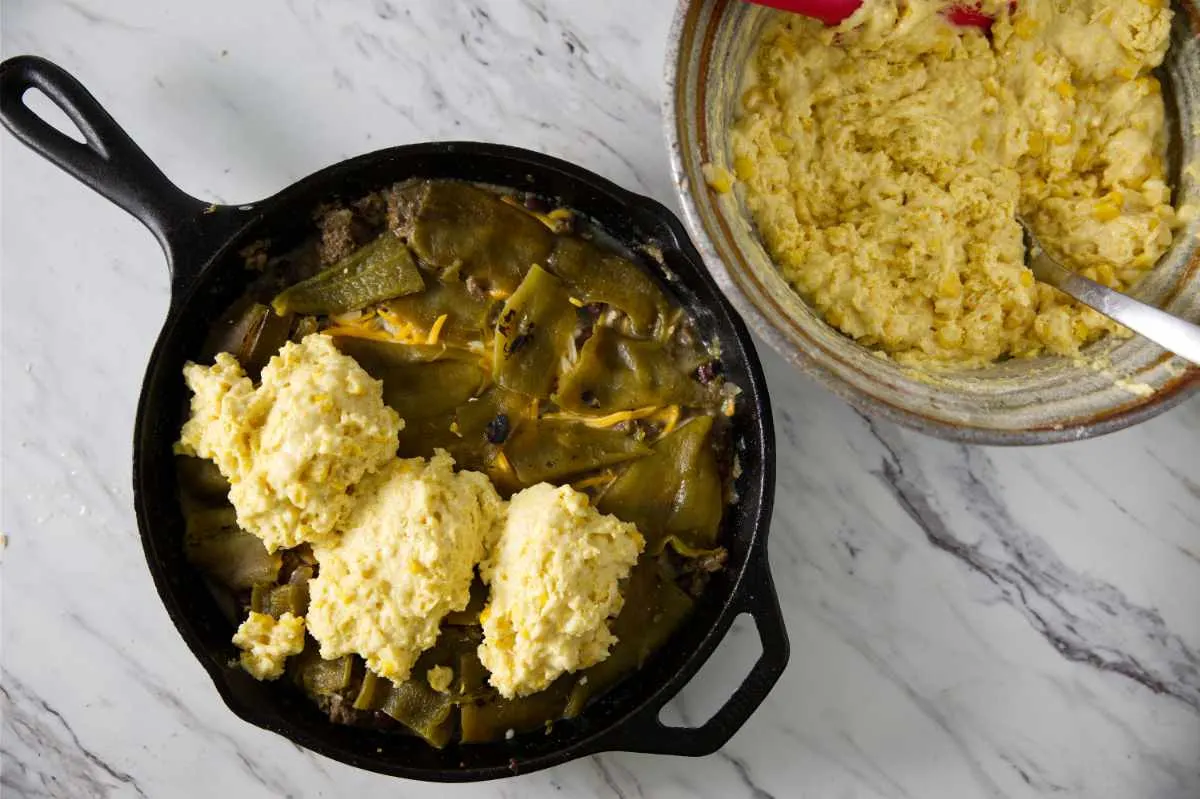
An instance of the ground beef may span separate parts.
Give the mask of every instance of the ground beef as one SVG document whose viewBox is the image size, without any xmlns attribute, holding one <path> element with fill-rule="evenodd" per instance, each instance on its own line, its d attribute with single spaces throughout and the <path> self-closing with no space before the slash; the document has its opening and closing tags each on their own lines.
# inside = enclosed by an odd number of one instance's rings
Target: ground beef
<svg viewBox="0 0 1200 799">
<path fill-rule="evenodd" d="M 381 231 L 387 222 L 388 214 L 387 202 L 382 192 L 374 192 L 355 202 L 353 206 L 357 219 L 366 225 L 374 229 L 376 234 Z"/>
<path fill-rule="evenodd" d="M 387 228 L 401 235 L 405 235 L 413 218 L 424 199 L 426 182 L 417 180 L 411 180 L 395 184 L 391 189 L 384 192 L 387 210 Z"/>
<path fill-rule="evenodd" d="M 370 719 L 371 713 L 357 710 L 353 707 L 353 701 L 339 694 L 315 696 L 315 701 L 322 711 L 327 714 L 331 721 L 335 723 L 357 726 Z"/>
<path fill-rule="evenodd" d="M 327 265 L 332 264 L 352 253 L 357 247 L 353 233 L 354 216 L 351 210 L 342 208 L 325 212 L 319 216 L 319 225 L 321 233 L 320 253 L 321 263 Z"/>
</svg>

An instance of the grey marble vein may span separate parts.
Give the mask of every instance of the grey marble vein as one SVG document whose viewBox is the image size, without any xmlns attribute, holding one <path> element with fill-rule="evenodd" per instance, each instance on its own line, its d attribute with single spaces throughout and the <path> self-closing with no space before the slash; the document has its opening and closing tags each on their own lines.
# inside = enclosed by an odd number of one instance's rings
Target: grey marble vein
<svg viewBox="0 0 1200 799">
<path fill-rule="evenodd" d="M 142 797 L 147 796 L 132 775 L 107 762 L 84 745 L 62 714 L 11 675 L 6 675 L 0 690 L 0 709 L 3 713 L 2 742 L 0 748 L 0 786 L 26 797 L 45 797 L 108 796 L 114 788 L 123 787 Z"/>
<path fill-rule="evenodd" d="M 718 751 L 716 756 L 730 765 L 733 769 L 742 785 L 753 799 L 775 799 L 774 795 L 760 787 L 755 781 L 747 764 L 737 757 L 724 751 Z"/>
<path fill-rule="evenodd" d="M 604 783 L 611 791 L 613 796 L 617 797 L 617 799 L 627 799 L 628 794 L 624 791 L 605 760 L 604 755 L 591 758 L 591 763 L 596 769 Z"/>
<path fill-rule="evenodd" d="M 897 445 L 881 434 L 876 424 L 864 417 L 864 422 L 887 452 L 875 474 L 888 485 L 903 509 L 919 525 L 932 544 L 960 560 L 984 578 L 996 583 L 1064 657 L 1123 675 L 1156 692 L 1174 696 L 1200 709 L 1200 653 L 1168 630 L 1158 612 L 1134 605 L 1115 587 L 1070 570 L 1043 541 L 1025 532 L 988 487 L 996 478 L 984 450 L 963 447 L 963 466 L 957 473 L 961 489 L 978 517 L 985 521 L 992 534 L 986 540 L 967 543 L 957 538 L 929 501 L 923 477 L 905 466 Z M 997 556 L 988 552 L 993 548 L 999 549 Z"/>
</svg>

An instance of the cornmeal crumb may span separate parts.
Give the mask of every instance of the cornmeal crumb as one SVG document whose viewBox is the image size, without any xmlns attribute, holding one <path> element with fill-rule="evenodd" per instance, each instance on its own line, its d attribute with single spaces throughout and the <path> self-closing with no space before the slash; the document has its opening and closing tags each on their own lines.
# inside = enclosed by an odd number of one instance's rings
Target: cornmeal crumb
<svg viewBox="0 0 1200 799">
<path fill-rule="evenodd" d="M 268 614 L 251 612 L 239 627 L 233 639 L 234 645 L 241 649 L 240 661 L 243 668 L 258 680 L 273 680 L 282 675 L 287 657 L 300 653 L 304 646 L 305 620 L 288 612 L 284 613 L 277 619 Z"/>
<path fill-rule="evenodd" d="M 445 666 L 436 666 L 429 669 L 427 673 L 427 680 L 431 688 L 440 693 L 445 693 L 449 692 L 453 678 L 453 670 Z"/>
</svg>

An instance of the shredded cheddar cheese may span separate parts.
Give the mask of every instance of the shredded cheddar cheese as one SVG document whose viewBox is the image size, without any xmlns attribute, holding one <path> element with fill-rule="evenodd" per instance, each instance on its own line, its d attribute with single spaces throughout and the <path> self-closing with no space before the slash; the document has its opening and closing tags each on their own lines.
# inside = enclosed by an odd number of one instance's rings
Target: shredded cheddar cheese
<svg viewBox="0 0 1200 799">
<path fill-rule="evenodd" d="M 514 475 L 515 473 L 513 467 L 503 451 L 501 450 L 496 452 L 494 463 L 499 470 L 507 475 Z"/>
<path fill-rule="evenodd" d="M 665 421 L 661 434 L 663 437 L 673 431 L 677 425 L 681 415 L 681 408 L 677 405 L 670 405 L 660 413 Z"/>
<path fill-rule="evenodd" d="M 434 322 L 426 338 L 426 344 L 431 345 L 438 343 L 441 332 L 448 318 L 448 314 L 441 314 Z"/>
<path fill-rule="evenodd" d="M 394 343 L 395 338 L 385 331 L 374 328 L 355 326 L 343 325 L 324 329 L 319 332 L 332 337 L 343 337 L 356 338 Z"/>
<path fill-rule="evenodd" d="M 606 470 L 600 473 L 590 476 L 577 481 L 570 485 L 577 490 L 581 490 L 592 487 L 604 485 L 615 479 L 616 475 L 612 470 Z"/>
<path fill-rule="evenodd" d="M 595 428 L 607 428 L 623 422 L 647 418 L 662 410 L 659 406 L 648 406 L 634 410 L 621 411 L 601 416 L 591 416 L 568 411 L 562 411 L 545 415 L 545 420 L 562 421 L 576 421 Z"/>
<path fill-rule="evenodd" d="M 552 231 L 557 232 L 562 232 L 562 223 L 568 221 L 574 217 L 574 212 L 566 208 L 557 208 L 545 213 L 540 212 L 527 207 L 513 197 L 503 196 L 501 201 L 520 210 L 536 219 Z"/>
</svg>

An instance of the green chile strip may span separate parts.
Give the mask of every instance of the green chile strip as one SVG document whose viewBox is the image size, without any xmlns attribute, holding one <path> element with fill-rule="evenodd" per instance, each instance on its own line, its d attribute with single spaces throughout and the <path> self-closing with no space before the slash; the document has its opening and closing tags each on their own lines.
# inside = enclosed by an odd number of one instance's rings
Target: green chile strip
<svg viewBox="0 0 1200 799">
<path fill-rule="evenodd" d="M 283 291 L 272 302 L 274 310 L 281 315 L 288 313 L 329 315 L 356 310 L 387 299 L 422 291 L 426 287 L 407 246 L 394 235 L 385 233 L 322 272 Z"/>
</svg>

